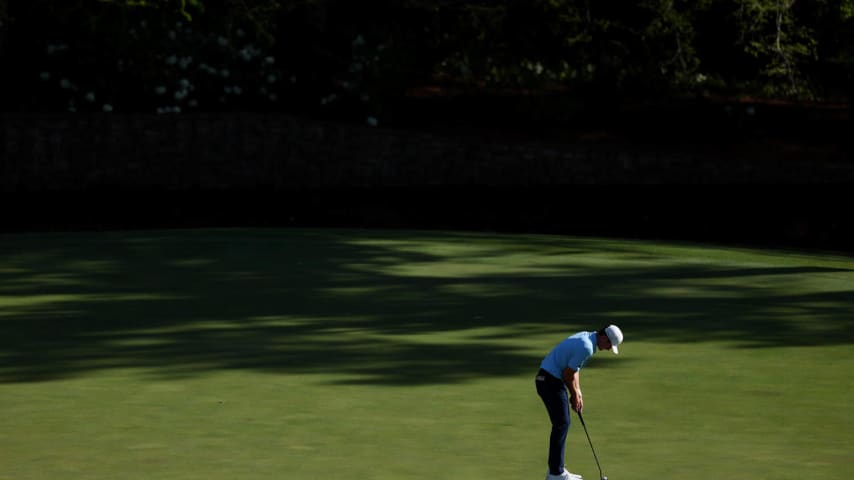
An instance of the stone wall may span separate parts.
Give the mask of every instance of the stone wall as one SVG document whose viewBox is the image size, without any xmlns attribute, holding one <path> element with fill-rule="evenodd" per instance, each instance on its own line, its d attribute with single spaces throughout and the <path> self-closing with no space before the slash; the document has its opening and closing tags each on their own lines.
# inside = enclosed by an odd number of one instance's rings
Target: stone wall
<svg viewBox="0 0 854 480">
<path fill-rule="evenodd" d="M 30 230 L 251 226 L 315 226 L 470 229 L 680 239 L 854 251 L 854 221 L 852 215 L 854 168 L 842 151 L 816 157 L 798 152 L 792 155 L 737 155 L 727 146 L 712 151 L 682 150 L 671 145 L 631 147 L 605 142 L 566 142 L 513 138 L 495 133 L 390 129 L 310 120 L 284 115 L 0 115 L 0 232 Z"/>
<path fill-rule="evenodd" d="M 0 116 L 0 191 L 76 191 L 94 188 L 156 188 L 173 190 L 198 189 L 389 187 L 448 185 L 517 186 L 601 184 L 788 182 L 841 182 L 854 180 L 853 162 L 820 162 L 801 156 L 769 163 L 769 159 L 721 158 L 695 151 L 666 152 L 645 148 L 619 147 L 602 142 L 591 144 L 508 139 L 450 132 L 440 133 L 322 122 L 284 115 L 242 114 L 216 115 L 6 115 Z"/>
</svg>

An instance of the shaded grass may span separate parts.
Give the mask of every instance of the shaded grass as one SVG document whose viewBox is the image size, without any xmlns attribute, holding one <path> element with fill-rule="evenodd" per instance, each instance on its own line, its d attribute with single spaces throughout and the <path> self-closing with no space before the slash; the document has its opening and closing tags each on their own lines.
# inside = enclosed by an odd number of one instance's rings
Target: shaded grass
<svg viewBox="0 0 854 480">
<path fill-rule="evenodd" d="M 842 478 L 851 432 L 852 315 L 854 308 L 854 264 L 850 258 L 765 251 L 566 237 L 340 230 L 212 230 L 3 236 L 0 245 L 0 478 L 167 478 L 437 478 L 526 478 L 543 476 L 547 420 L 532 386 L 540 357 L 563 335 L 613 322 L 622 326 L 628 339 L 620 357 L 597 355 L 583 376 L 586 419 L 607 475 L 612 478 L 746 477 L 763 478 Z M 570 468 L 593 479 L 597 473 L 581 430 L 574 426 L 570 434 Z"/>
</svg>

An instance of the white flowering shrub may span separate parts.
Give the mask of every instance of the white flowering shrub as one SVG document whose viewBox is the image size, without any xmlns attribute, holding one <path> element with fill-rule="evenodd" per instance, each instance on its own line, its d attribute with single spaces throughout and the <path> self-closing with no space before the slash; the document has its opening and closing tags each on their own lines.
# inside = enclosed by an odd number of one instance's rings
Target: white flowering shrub
<svg viewBox="0 0 854 480">
<path fill-rule="evenodd" d="M 148 111 L 165 114 L 199 111 L 269 110 L 278 108 L 284 91 L 296 82 L 296 73 L 287 71 L 286 62 L 278 61 L 273 50 L 274 42 L 250 22 L 233 21 L 219 22 L 188 21 L 182 14 L 151 9 L 123 9 L 106 7 L 107 14 L 95 18 L 99 24 L 95 30 L 81 31 L 71 21 L 45 40 L 40 54 L 33 63 L 39 67 L 32 74 L 39 87 L 37 108 L 44 110 L 78 112 L 107 112 Z M 118 22 L 115 26 L 103 25 L 109 22 Z"/>
</svg>

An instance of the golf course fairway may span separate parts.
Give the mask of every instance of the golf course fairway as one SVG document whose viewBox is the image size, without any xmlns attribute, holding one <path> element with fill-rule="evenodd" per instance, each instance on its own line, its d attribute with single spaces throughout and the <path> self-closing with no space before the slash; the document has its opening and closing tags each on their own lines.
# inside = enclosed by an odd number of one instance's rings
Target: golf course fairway
<svg viewBox="0 0 854 480">
<path fill-rule="evenodd" d="M 376 230 L 225 229 L 0 235 L 0 480 L 368 479 L 539 480 L 545 477 L 549 422 L 533 384 L 540 360 L 558 341 L 573 333 L 617 323 L 626 336 L 619 355 L 598 351 L 581 373 L 585 420 L 603 470 L 610 480 L 849 479 L 854 435 L 854 258 L 840 255 L 659 242 L 561 236 Z M 574 414 L 567 447 L 567 469 L 595 480 L 599 474 L 580 422 Z"/>
</svg>

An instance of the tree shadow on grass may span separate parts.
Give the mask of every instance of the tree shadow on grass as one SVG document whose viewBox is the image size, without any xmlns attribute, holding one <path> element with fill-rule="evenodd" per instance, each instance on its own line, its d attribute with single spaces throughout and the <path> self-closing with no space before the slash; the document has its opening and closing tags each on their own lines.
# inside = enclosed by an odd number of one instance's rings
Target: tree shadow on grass
<svg viewBox="0 0 854 480">
<path fill-rule="evenodd" d="M 293 374 L 339 374 L 352 383 L 403 385 L 456 383 L 482 377 L 534 372 L 550 345 L 531 344 L 546 331 L 555 333 L 555 343 L 565 334 L 614 322 L 621 324 L 629 340 L 676 342 L 731 341 L 734 345 L 769 347 L 853 342 L 854 269 L 811 265 L 742 267 L 725 262 L 695 262 L 654 254 L 645 245 L 574 238 L 359 231 L 241 230 L 51 235 L 0 237 L 0 382 L 27 382 L 66 378 L 102 369 L 141 368 L 170 379 L 219 370 L 245 370 Z"/>
</svg>

